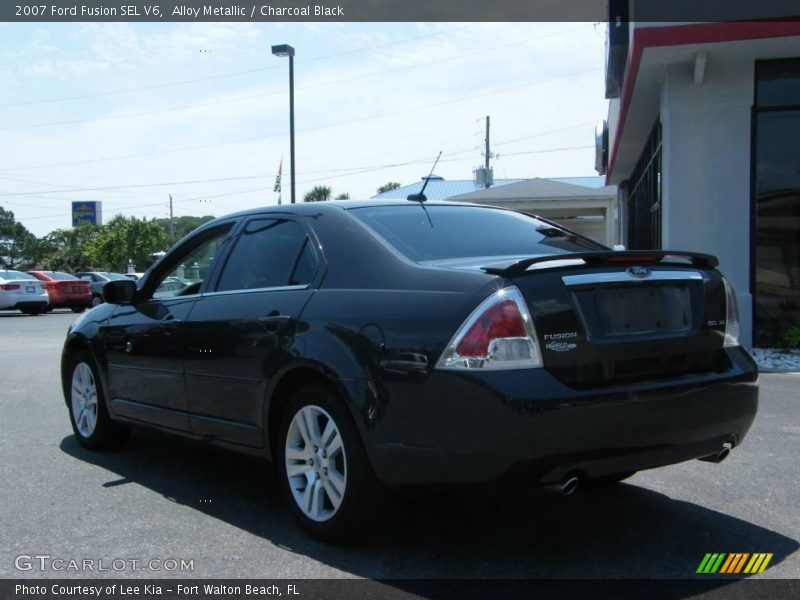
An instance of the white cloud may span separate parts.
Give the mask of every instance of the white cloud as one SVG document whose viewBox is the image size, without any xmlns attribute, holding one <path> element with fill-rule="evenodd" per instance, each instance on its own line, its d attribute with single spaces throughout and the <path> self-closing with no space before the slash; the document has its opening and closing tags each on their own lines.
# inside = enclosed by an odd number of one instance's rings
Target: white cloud
<svg viewBox="0 0 800 600">
<path fill-rule="evenodd" d="M 481 162 L 483 116 L 492 115 L 492 137 L 497 143 L 600 119 L 605 109 L 602 84 L 603 40 L 589 25 L 560 23 L 384 24 L 125 24 L 101 23 L 11 28 L 17 43 L 0 46 L 4 76 L 10 80 L 7 102 L 108 92 L 245 71 L 252 73 L 138 92 L 5 108 L 0 127 L 96 118 L 192 105 L 189 109 L 58 126 L 0 131 L 0 175 L 44 182 L 36 184 L 0 180 L 0 190 L 31 193 L 52 190 L 53 183 L 95 187 L 227 177 L 261 176 L 257 179 L 97 192 L 60 192 L 57 199 L 0 196 L 0 205 L 12 209 L 37 234 L 66 224 L 66 199 L 103 199 L 108 217 L 119 207 L 159 203 L 128 210 L 134 214 L 165 215 L 167 193 L 174 193 L 177 214 L 218 213 L 275 201 L 270 189 L 281 153 L 288 174 L 288 105 L 286 61 L 269 55 L 269 44 L 287 42 L 297 47 L 296 72 L 298 194 L 321 182 L 357 197 L 368 197 L 386 180 L 408 183 L 428 172 L 426 163 L 348 174 L 337 170 L 426 160 L 444 149 L 443 161 L 436 171 L 447 178 L 469 179 L 472 167 Z M 531 154 L 518 153 L 592 144 L 592 124 L 496 147 L 496 176 L 523 177 L 592 174 L 593 157 L 590 149 Z M 201 145 L 209 148 L 76 165 L 16 171 L 4 169 L 134 154 Z M 203 204 L 188 199 L 259 187 L 266 191 L 222 197 Z M 264 138 L 239 144 L 220 143 L 259 136 Z M 564 77 L 590 68 L 593 72 Z"/>
</svg>

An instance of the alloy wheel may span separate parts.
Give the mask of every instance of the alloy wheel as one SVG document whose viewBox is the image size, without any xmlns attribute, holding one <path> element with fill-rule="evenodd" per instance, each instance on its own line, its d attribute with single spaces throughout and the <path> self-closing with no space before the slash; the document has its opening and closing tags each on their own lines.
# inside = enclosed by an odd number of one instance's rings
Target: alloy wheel
<svg viewBox="0 0 800 600">
<path fill-rule="evenodd" d="M 74 422 L 77 430 L 85 438 L 91 437 L 97 424 L 98 404 L 97 389 L 95 380 L 90 366 L 84 362 L 80 362 L 75 367 L 73 372 L 71 392 L 71 409 Z"/>
<path fill-rule="evenodd" d="M 331 519 L 340 507 L 345 496 L 347 483 L 347 462 L 342 437 L 338 427 L 330 414 L 320 407 L 313 405 L 307 405 L 300 408 L 291 421 L 286 437 L 285 454 L 285 462 L 286 472 L 293 499 L 305 516 L 319 523 Z"/>
</svg>

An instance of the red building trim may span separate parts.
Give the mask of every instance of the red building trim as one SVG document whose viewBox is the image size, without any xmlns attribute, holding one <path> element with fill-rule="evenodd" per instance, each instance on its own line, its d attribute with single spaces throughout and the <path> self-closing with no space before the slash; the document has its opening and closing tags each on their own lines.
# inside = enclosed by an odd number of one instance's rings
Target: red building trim
<svg viewBox="0 0 800 600">
<path fill-rule="evenodd" d="M 631 50 L 626 70 L 617 132 L 610 155 L 605 184 L 609 184 L 614 168 L 619 146 L 631 101 L 644 50 L 648 48 L 683 45 L 729 42 L 795 36 L 800 36 L 800 20 L 771 20 L 754 22 L 724 22 L 704 23 L 657 27 L 638 28 L 634 29 Z"/>
</svg>

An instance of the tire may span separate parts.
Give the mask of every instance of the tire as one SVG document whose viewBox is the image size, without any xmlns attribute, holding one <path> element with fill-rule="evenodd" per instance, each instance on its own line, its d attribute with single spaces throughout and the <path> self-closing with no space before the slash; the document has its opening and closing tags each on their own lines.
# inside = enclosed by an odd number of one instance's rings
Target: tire
<svg viewBox="0 0 800 600">
<path fill-rule="evenodd" d="M 97 295 L 93 295 L 92 297 L 91 306 L 95 307 L 103 303 L 103 300 L 101 296 Z"/>
<path fill-rule="evenodd" d="M 79 443 L 88 449 L 99 450 L 117 447 L 126 441 L 129 435 L 129 429 L 112 421 L 108 414 L 104 392 L 97 373 L 97 368 L 89 353 L 83 350 L 75 354 L 70 364 L 67 394 L 67 406 L 73 431 Z"/>
<path fill-rule="evenodd" d="M 37 316 L 41 314 L 46 310 L 42 308 L 28 308 L 26 309 L 20 309 L 22 313 L 26 314 L 30 316 Z"/>
<path fill-rule="evenodd" d="M 593 487 L 602 487 L 617 484 L 631 477 L 637 473 L 637 471 L 630 471 L 628 472 L 618 473 L 595 478 L 588 481 L 589 485 Z"/>
<path fill-rule="evenodd" d="M 359 535 L 374 514 L 372 498 L 377 490 L 377 484 L 357 430 L 343 402 L 328 390 L 316 386 L 302 389 L 293 396 L 282 413 L 275 451 L 279 483 L 288 506 L 304 530 L 314 537 L 326 541 L 343 541 Z M 335 432 L 329 436 L 329 423 L 334 424 Z M 309 427 L 316 427 L 316 433 L 309 432 Z M 287 448 L 290 452 L 287 462 Z"/>
<path fill-rule="evenodd" d="M 74 306 L 70 308 L 73 313 L 81 313 L 85 311 L 87 307 L 83 306 Z"/>
</svg>

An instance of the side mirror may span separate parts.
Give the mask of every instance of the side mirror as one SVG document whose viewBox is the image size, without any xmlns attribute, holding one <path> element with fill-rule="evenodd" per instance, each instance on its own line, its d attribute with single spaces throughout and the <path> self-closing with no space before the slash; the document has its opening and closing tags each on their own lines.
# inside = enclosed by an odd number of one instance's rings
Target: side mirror
<svg viewBox="0 0 800 600">
<path fill-rule="evenodd" d="M 136 283 L 131 280 L 128 279 L 124 280 L 115 280 L 107 282 L 103 287 L 102 294 L 104 302 L 112 304 L 125 305 L 132 303 L 136 292 Z"/>
</svg>

